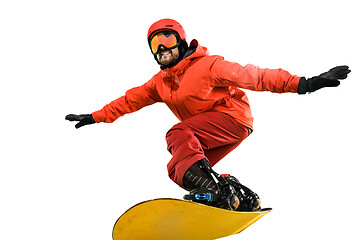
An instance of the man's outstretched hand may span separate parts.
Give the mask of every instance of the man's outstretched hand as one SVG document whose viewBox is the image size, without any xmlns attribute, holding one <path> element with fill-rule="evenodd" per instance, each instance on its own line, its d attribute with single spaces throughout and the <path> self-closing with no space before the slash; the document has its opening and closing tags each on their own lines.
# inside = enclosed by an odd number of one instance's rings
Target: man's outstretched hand
<svg viewBox="0 0 360 240">
<path fill-rule="evenodd" d="M 348 75 L 351 71 L 348 66 L 338 66 L 333 68 L 326 72 L 314 77 L 307 79 L 303 77 L 300 79 L 298 89 L 298 93 L 300 94 L 304 94 L 308 92 L 313 92 L 318 90 L 324 87 L 335 87 L 340 85 L 340 80 L 346 79 Z"/>
<path fill-rule="evenodd" d="M 75 126 L 77 129 L 83 126 L 91 124 L 96 123 L 94 119 L 91 114 L 84 114 L 78 115 L 72 114 L 68 114 L 65 118 L 66 120 L 71 121 L 78 121 L 78 122 Z"/>
</svg>

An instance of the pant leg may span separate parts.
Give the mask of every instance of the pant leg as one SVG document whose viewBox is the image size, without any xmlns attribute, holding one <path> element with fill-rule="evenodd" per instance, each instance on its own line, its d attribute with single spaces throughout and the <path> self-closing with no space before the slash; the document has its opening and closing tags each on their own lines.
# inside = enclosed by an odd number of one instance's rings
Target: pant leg
<svg viewBox="0 0 360 240">
<path fill-rule="evenodd" d="M 184 175 L 188 168 L 196 162 L 204 158 L 208 159 L 212 167 L 214 165 L 235 148 L 248 136 L 248 129 L 239 123 L 232 117 L 224 113 L 214 111 L 210 112 L 200 113 L 173 126 L 166 135 L 168 149 L 172 155 L 172 158 L 167 166 L 168 168 L 169 177 L 182 188 L 184 188 L 182 181 Z"/>
<path fill-rule="evenodd" d="M 206 157 L 209 161 L 211 165 L 212 166 L 213 166 L 217 163 L 229 153 L 233 150 L 238 146 L 240 145 L 241 141 L 235 143 L 219 147 L 211 149 L 204 150 L 205 155 Z"/>
</svg>

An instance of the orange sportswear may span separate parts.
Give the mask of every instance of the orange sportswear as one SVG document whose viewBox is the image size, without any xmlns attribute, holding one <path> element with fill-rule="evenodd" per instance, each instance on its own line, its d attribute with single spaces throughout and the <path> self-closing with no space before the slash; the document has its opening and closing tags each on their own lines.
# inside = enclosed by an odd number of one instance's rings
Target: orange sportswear
<svg viewBox="0 0 360 240">
<path fill-rule="evenodd" d="M 233 117 L 241 124 L 249 128 L 253 129 L 253 120 L 248 99 L 246 95 L 240 88 L 258 91 L 269 91 L 278 93 L 291 92 L 297 92 L 300 77 L 281 69 L 262 69 L 250 64 L 243 66 L 237 63 L 225 61 L 223 57 L 215 55 L 209 55 L 206 47 L 200 46 L 195 39 L 190 43 L 190 47 L 196 47 L 196 51 L 171 68 L 161 70 L 142 86 L 133 88 L 127 91 L 125 95 L 113 101 L 92 114 L 96 122 L 112 122 L 125 114 L 133 112 L 138 110 L 145 106 L 158 102 L 164 102 L 180 121 L 191 117 L 199 113 L 213 110 L 228 114 Z"/>
</svg>

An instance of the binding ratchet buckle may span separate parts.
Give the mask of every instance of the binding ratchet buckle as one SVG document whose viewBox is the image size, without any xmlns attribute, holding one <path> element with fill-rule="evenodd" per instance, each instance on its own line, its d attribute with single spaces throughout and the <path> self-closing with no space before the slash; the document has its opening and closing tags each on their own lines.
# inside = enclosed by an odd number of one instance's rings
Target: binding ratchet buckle
<svg viewBox="0 0 360 240">
<path fill-rule="evenodd" d="M 213 200 L 213 194 L 209 193 L 196 193 L 198 194 L 194 194 L 196 195 L 194 196 L 196 200 L 203 201 L 207 201 L 212 202 Z"/>
</svg>

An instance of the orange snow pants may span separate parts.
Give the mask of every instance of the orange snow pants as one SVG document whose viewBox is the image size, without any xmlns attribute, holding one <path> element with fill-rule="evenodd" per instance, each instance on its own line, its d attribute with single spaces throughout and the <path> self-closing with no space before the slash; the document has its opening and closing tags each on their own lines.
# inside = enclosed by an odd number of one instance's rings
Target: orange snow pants
<svg viewBox="0 0 360 240">
<path fill-rule="evenodd" d="M 172 158 L 167 166 L 169 177 L 177 184 L 181 187 L 184 188 L 182 179 L 189 167 L 199 160 L 206 158 L 210 163 L 213 166 L 229 153 L 237 147 L 249 134 L 250 129 L 242 125 L 229 115 L 225 113 L 214 111 L 211 111 L 200 113 L 181 122 L 175 125 L 167 132 L 166 137 L 168 151 L 172 154 Z"/>
</svg>

